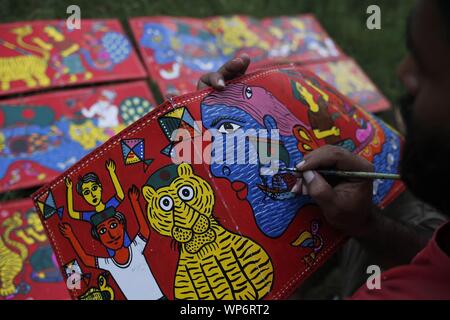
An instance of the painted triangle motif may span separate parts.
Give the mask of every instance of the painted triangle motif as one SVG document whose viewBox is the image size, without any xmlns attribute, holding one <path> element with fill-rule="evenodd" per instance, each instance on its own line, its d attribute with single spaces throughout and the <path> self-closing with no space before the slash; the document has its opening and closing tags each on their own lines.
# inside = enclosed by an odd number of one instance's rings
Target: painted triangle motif
<svg viewBox="0 0 450 320">
<path fill-rule="evenodd" d="M 132 151 L 130 151 L 127 156 L 126 163 L 127 164 L 133 164 L 139 162 L 140 162 L 140 160 L 138 156 Z"/>
<path fill-rule="evenodd" d="M 135 145 L 143 141 L 140 139 L 129 139 L 124 141 L 129 148 L 133 149 Z"/>
</svg>

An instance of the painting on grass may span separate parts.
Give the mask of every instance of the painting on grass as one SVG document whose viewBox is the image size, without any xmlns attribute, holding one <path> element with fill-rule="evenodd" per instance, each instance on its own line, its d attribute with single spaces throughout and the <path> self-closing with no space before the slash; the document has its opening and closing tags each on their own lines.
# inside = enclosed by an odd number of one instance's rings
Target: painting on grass
<svg viewBox="0 0 450 320">
<path fill-rule="evenodd" d="M 384 111 L 390 108 L 390 103 L 378 89 L 353 59 L 349 58 L 343 58 L 333 61 L 314 63 L 305 65 L 304 68 L 318 75 L 319 77 L 333 86 L 340 92 L 348 97 L 368 111 L 373 112 L 377 112 Z"/>
<path fill-rule="evenodd" d="M 134 18 L 130 19 L 130 25 L 152 80 L 156 81 L 163 95 L 170 94 L 184 94 L 195 90 L 197 81 L 202 74 L 216 70 L 228 60 L 246 52 L 253 60 L 252 68 L 272 62 L 285 60 L 303 62 L 320 61 L 340 56 L 341 52 L 316 19 L 311 15 L 302 15 L 294 17 L 286 17 L 268 18 L 261 20 L 246 16 L 213 17 L 201 19 L 165 16 Z"/>
<path fill-rule="evenodd" d="M 3 203 L 0 204 L 0 261 L 0 300 L 27 300 L 31 299 L 42 300 L 64 300 L 71 299 L 64 279 L 61 273 L 56 257 L 46 236 L 44 228 L 31 200 L 27 199 Z"/>
<path fill-rule="evenodd" d="M 133 82 L 126 84 L 104 86 L 47 93 L 21 98 L 0 101 L 0 192 L 22 188 L 26 188 L 44 184 L 77 162 L 81 158 L 154 108 L 154 100 L 145 82 Z"/>
<path fill-rule="evenodd" d="M 145 77 L 146 73 L 137 56 L 130 41 L 125 34 L 118 20 L 92 20 L 82 18 L 81 23 L 81 29 L 68 30 L 65 20 L 19 22 L 0 24 L 0 95 L 64 86 L 130 79 L 141 79 Z"/>
</svg>

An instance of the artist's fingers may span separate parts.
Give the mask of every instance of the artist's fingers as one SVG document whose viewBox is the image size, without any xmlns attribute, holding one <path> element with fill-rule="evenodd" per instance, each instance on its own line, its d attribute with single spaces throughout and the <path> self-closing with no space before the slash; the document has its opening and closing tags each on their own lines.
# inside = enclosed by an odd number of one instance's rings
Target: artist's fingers
<svg viewBox="0 0 450 320">
<path fill-rule="evenodd" d="M 223 90 L 225 86 L 225 82 L 222 74 L 218 72 L 212 72 L 214 73 L 209 73 L 204 75 L 201 77 L 197 87 L 198 89 L 202 89 L 206 87 L 211 87 L 217 90 Z"/>
<path fill-rule="evenodd" d="M 291 190 L 292 193 L 295 193 L 299 195 L 308 195 L 308 190 L 306 185 L 305 184 L 304 180 L 302 178 L 298 178 L 295 185 L 294 186 Z"/>
<path fill-rule="evenodd" d="M 209 74 L 205 74 L 201 76 L 197 84 L 197 90 L 200 90 L 204 88 L 209 87 Z"/>
<path fill-rule="evenodd" d="M 302 190 L 303 183 L 302 182 L 302 178 L 298 178 L 295 184 L 291 190 L 292 193 L 300 194 Z"/>
<path fill-rule="evenodd" d="M 250 63 L 250 57 L 246 54 L 244 54 L 239 57 L 234 59 L 227 62 L 216 72 L 209 73 L 202 76 L 198 82 L 197 89 L 202 89 L 206 87 L 211 87 L 217 90 L 223 90 L 225 86 L 225 80 L 230 80 L 245 74 L 246 71 Z"/>
<path fill-rule="evenodd" d="M 303 174 L 303 180 L 306 187 L 308 193 L 315 202 L 325 211 L 333 210 L 335 201 L 337 194 L 324 178 L 321 175 L 314 171 L 304 171 Z"/>
<path fill-rule="evenodd" d="M 364 171 L 369 172 L 373 171 L 373 165 L 368 161 L 355 154 L 352 153 L 341 147 L 326 145 L 307 154 L 302 162 L 297 167 L 300 171 L 316 170 L 322 168 L 333 168 L 341 170 L 358 171 Z"/>
<path fill-rule="evenodd" d="M 218 71 L 224 78 L 226 80 L 230 80 L 242 75 L 245 74 L 246 71 L 250 63 L 250 58 L 247 54 L 243 54 L 239 57 L 233 59 L 225 63 Z"/>
</svg>

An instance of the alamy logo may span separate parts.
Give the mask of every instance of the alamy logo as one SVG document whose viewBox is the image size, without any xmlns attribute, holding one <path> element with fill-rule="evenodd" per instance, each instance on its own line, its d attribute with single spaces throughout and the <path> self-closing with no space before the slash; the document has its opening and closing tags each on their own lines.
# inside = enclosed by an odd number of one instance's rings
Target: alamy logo
<svg viewBox="0 0 450 320">
<path fill-rule="evenodd" d="M 218 130 L 214 129 L 207 129 L 202 135 L 194 134 L 190 131 L 182 128 L 173 132 L 170 140 L 176 144 L 172 150 L 171 155 L 172 160 L 174 164 L 188 163 L 201 164 L 252 165 L 256 165 L 260 166 L 260 175 L 275 175 L 280 169 L 280 149 L 285 150 L 280 137 L 280 133 L 278 129 L 273 129 L 269 130 L 263 129 L 248 129 L 244 130 L 235 124 L 227 123 Z M 203 125 L 201 121 L 196 121 L 195 125 L 201 133 Z"/>
<path fill-rule="evenodd" d="M 367 19 L 366 25 L 369 30 L 380 30 L 381 28 L 381 8 L 377 5 L 370 5 L 367 9 L 366 13 L 370 15 Z"/>
<path fill-rule="evenodd" d="M 381 288 L 381 268 L 377 265 L 369 265 L 366 271 L 368 275 L 369 273 L 370 275 L 366 281 L 366 285 L 369 290 L 380 290 Z"/>
<path fill-rule="evenodd" d="M 75 271 L 76 270 L 71 270 L 70 275 L 67 279 L 66 281 L 66 285 L 69 290 L 79 290 L 81 287 L 81 274 Z"/>
<path fill-rule="evenodd" d="M 81 10 L 79 6 L 77 5 L 71 5 L 67 7 L 66 12 L 66 13 L 71 15 L 66 19 L 66 26 L 68 30 L 73 30 L 75 29 L 80 30 L 81 28 Z"/>
</svg>

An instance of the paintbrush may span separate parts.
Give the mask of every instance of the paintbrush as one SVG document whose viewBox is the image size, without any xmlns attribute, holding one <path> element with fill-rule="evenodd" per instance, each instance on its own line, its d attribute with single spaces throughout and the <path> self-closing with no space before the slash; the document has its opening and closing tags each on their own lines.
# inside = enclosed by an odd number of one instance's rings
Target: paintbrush
<svg viewBox="0 0 450 320">
<path fill-rule="evenodd" d="M 364 172 L 352 171 L 330 170 L 314 170 L 324 176 L 332 176 L 346 178 L 372 179 L 395 180 L 402 180 L 399 174 L 382 173 L 376 172 Z M 280 171 L 284 171 L 295 172 L 301 173 L 301 171 L 296 168 L 280 168 Z"/>
</svg>

